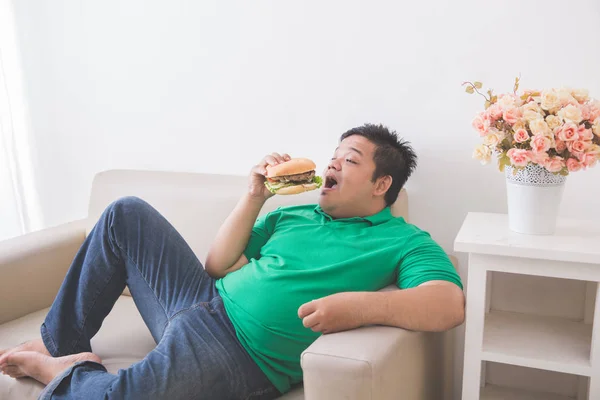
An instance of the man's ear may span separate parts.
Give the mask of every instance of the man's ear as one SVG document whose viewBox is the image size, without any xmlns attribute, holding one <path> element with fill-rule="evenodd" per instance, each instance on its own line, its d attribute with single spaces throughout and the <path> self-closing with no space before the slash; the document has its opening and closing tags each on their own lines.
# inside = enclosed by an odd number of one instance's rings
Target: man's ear
<svg viewBox="0 0 600 400">
<path fill-rule="evenodd" d="M 385 195 L 385 194 L 390 187 L 392 183 L 392 178 L 389 174 L 384 176 L 380 177 L 376 180 L 373 194 L 376 196 L 381 196 Z"/>
</svg>

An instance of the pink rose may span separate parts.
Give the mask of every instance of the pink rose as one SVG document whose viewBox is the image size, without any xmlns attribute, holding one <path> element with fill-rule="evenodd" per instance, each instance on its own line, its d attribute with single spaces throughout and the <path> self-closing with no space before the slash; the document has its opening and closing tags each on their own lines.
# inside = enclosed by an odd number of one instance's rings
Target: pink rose
<svg viewBox="0 0 600 400">
<path fill-rule="evenodd" d="M 490 118 L 484 119 L 483 115 L 479 114 L 481 115 L 476 116 L 472 123 L 473 128 L 479 132 L 481 136 L 485 136 L 487 133 L 490 126 L 489 119 Z"/>
<path fill-rule="evenodd" d="M 544 165 L 545 168 L 550 172 L 555 173 L 561 171 L 564 167 L 565 165 L 562 157 L 553 157 L 548 159 Z"/>
<path fill-rule="evenodd" d="M 512 166 L 519 167 L 525 167 L 532 158 L 530 153 L 528 150 L 512 148 L 507 152 L 507 156 L 510 158 Z"/>
<path fill-rule="evenodd" d="M 585 122 L 585 120 L 590 120 L 591 114 L 591 108 L 589 104 L 584 104 L 579 107 L 581 111 L 582 118 Z"/>
<path fill-rule="evenodd" d="M 566 141 L 573 141 L 579 139 L 578 132 L 578 126 L 574 124 L 571 122 L 566 122 L 559 131 L 557 136 L 559 140 Z"/>
<path fill-rule="evenodd" d="M 580 161 L 583 159 L 585 154 L 581 152 L 571 152 L 571 157 L 576 159 Z"/>
<path fill-rule="evenodd" d="M 579 171 L 582 167 L 582 165 L 580 162 L 573 158 L 569 158 L 566 162 L 566 165 L 569 172 L 575 172 Z"/>
<path fill-rule="evenodd" d="M 578 129 L 578 135 L 580 140 L 592 140 L 594 135 L 591 129 L 586 129 L 584 124 L 581 124 Z"/>
<path fill-rule="evenodd" d="M 547 137 L 543 135 L 534 135 L 531 141 L 531 146 L 533 154 L 534 153 L 543 153 L 547 152 L 550 148 L 552 143 L 551 144 L 551 140 Z"/>
<path fill-rule="evenodd" d="M 571 142 L 570 141 L 571 145 L 570 151 L 575 152 L 582 153 L 586 151 L 591 145 L 592 143 L 591 141 L 589 142 L 581 140 L 576 140 L 578 141 Z"/>
<path fill-rule="evenodd" d="M 539 153 L 533 153 L 531 154 L 532 158 L 532 162 L 542 166 L 545 166 L 547 162 L 548 162 L 550 158 L 547 152 L 541 152 Z"/>
<path fill-rule="evenodd" d="M 564 151 L 567 147 L 565 142 L 560 140 L 556 140 L 556 151 L 559 152 L 559 153 Z"/>
<path fill-rule="evenodd" d="M 501 118 L 503 114 L 502 110 L 499 104 L 495 103 L 496 104 L 491 105 L 487 110 L 492 120 L 497 120 Z"/>
<path fill-rule="evenodd" d="M 518 129 L 517 129 L 514 134 L 514 140 L 519 143 L 522 143 L 528 140 L 529 140 L 529 135 L 526 129 L 522 128 Z"/>
<path fill-rule="evenodd" d="M 598 100 L 597 102 L 591 103 L 589 106 L 590 113 L 589 117 L 589 121 L 593 121 L 597 119 L 596 118 L 600 117 L 600 103 Z"/>
<path fill-rule="evenodd" d="M 594 167 L 598 160 L 598 158 L 595 154 L 587 153 L 587 155 L 586 153 L 581 161 L 581 162 L 585 168 L 589 168 Z"/>
<path fill-rule="evenodd" d="M 513 125 L 522 117 L 522 113 L 520 109 L 518 108 L 514 107 L 508 109 L 504 111 L 503 116 L 504 121 L 511 125 Z"/>
</svg>

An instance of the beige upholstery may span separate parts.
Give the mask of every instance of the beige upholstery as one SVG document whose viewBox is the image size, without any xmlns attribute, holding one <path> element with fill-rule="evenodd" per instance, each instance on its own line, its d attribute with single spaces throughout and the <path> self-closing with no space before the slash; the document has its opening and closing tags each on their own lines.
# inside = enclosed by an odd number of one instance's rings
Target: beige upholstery
<svg viewBox="0 0 600 400">
<path fill-rule="evenodd" d="M 93 182 L 88 218 L 0 243 L 0 348 L 10 347 L 28 339 L 39 337 L 39 327 L 78 248 L 106 206 L 120 197 L 134 195 L 143 198 L 155 207 L 176 227 L 199 257 L 203 261 L 219 226 L 233 208 L 246 187 L 246 177 L 185 173 L 116 170 L 98 174 Z M 304 387 L 296 388 L 281 398 L 288 400 L 299 399 L 320 400 L 343 399 L 441 399 L 450 393 L 451 371 L 445 367 L 451 363 L 449 342 L 450 334 L 430 334 L 411 332 L 396 328 L 377 326 L 322 336 L 303 353 L 301 360 L 304 376 Z M 93 351 L 99 354 L 110 373 L 127 367 L 144 357 L 155 345 L 130 296 L 121 296 L 92 343 Z M 43 387 L 29 378 L 17 380 L 0 375 L 0 399 L 35 399 Z M 272 210 L 278 206 L 317 201 L 318 190 L 294 196 L 276 196 L 269 200 L 262 213 Z M 404 190 L 392 210 L 395 215 L 407 216 L 408 204 Z"/>
</svg>

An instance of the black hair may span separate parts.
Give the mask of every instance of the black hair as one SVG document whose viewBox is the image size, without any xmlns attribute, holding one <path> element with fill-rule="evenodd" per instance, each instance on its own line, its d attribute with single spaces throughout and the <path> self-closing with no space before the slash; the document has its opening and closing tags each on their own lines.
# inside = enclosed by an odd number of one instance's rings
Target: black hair
<svg viewBox="0 0 600 400">
<path fill-rule="evenodd" d="M 341 135 L 340 142 L 351 135 L 359 135 L 364 137 L 375 144 L 376 148 L 373 158 L 376 167 L 372 179 L 373 182 L 380 177 L 388 175 L 392 176 L 392 183 L 385 195 L 386 205 L 391 205 L 395 202 L 400 191 L 416 167 L 417 163 L 417 157 L 410 143 L 399 137 L 395 131 L 391 131 L 383 125 L 365 124 L 351 129 Z"/>
</svg>

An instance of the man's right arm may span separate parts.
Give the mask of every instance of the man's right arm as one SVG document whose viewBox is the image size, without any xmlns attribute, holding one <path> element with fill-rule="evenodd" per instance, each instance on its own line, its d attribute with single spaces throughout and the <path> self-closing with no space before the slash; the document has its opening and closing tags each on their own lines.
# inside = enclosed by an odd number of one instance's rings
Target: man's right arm
<svg viewBox="0 0 600 400">
<path fill-rule="evenodd" d="M 244 266 L 249 261 L 243 253 L 247 245 L 255 222 L 266 200 L 272 196 L 264 184 L 267 165 L 275 165 L 290 159 L 289 155 L 285 154 L 272 153 L 264 158 L 261 162 L 252 168 L 249 179 L 249 190 L 239 201 L 234 209 L 220 228 L 212 245 L 209 250 L 205 264 L 205 271 L 214 278 L 220 278 Z"/>
<path fill-rule="evenodd" d="M 246 193 L 240 200 L 232 212 L 228 217 L 220 228 L 214 241 L 208 253 L 205 265 L 205 269 L 209 275 L 215 278 L 220 278 L 231 272 L 240 268 L 248 262 L 243 252 L 249 240 L 252 230 L 253 225 L 266 199 L 255 198 Z"/>
</svg>

